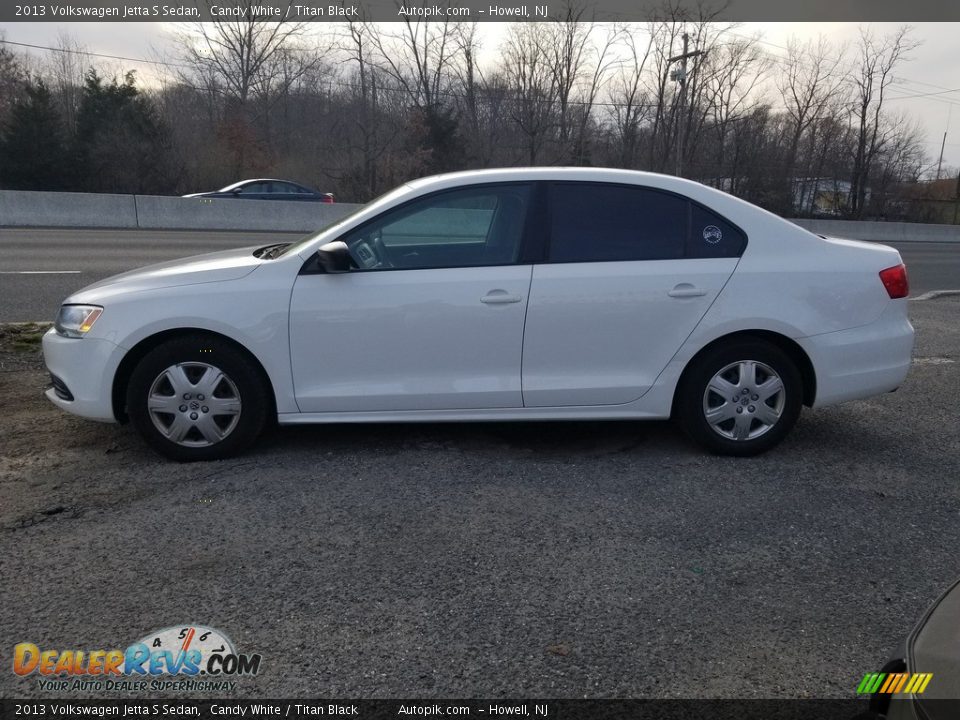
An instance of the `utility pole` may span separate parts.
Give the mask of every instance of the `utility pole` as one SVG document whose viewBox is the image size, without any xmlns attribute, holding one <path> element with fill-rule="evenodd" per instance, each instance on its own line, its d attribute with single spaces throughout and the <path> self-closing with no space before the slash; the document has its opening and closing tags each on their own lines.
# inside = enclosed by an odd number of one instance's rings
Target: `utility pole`
<svg viewBox="0 0 960 720">
<path fill-rule="evenodd" d="M 952 104 L 948 109 L 948 114 L 945 132 L 944 133 L 939 158 L 937 168 L 936 180 L 940 180 L 941 169 L 946 140 L 950 125 L 950 121 L 952 116 Z"/>
<path fill-rule="evenodd" d="M 945 147 L 945 143 L 947 136 L 947 132 L 945 132 L 943 138 L 939 158 L 937 167 L 936 180 L 940 180 L 942 161 Z"/>
<path fill-rule="evenodd" d="M 682 36 L 683 40 L 683 54 L 668 58 L 668 63 L 681 62 L 681 68 L 672 71 L 670 77 L 679 84 L 680 88 L 678 105 L 679 109 L 678 118 L 678 131 L 676 163 L 676 176 L 682 176 L 682 170 L 684 138 L 687 128 L 685 112 L 685 99 L 687 75 L 687 59 L 695 57 L 705 55 L 705 51 L 689 51 L 689 34 L 684 32 Z"/>
<path fill-rule="evenodd" d="M 954 212 L 953 223 L 954 225 L 958 224 L 958 210 L 960 210 L 960 170 L 958 172 L 956 191 L 954 205 Z"/>
</svg>

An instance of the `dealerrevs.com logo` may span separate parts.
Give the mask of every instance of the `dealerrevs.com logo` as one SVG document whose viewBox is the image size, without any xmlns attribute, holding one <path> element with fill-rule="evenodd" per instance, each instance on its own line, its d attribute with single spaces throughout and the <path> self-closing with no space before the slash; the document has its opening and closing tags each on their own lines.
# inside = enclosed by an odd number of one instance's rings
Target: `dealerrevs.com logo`
<svg viewBox="0 0 960 720">
<path fill-rule="evenodd" d="M 180 691 L 229 691 L 236 687 L 235 677 L 256 676 L 260 670 L 261 654 L 239 654 L 232 641 L 220 631 L 199 625 L 186 625 L 166 628 L 149 634 L 124 649 L 43 649 L 34 643 L 24 642 L 14 646 L 13 670 L 19 677 L 36 676 L 40 691 L 115 691 L 128 692 L 169 690 Z"/>
</svg>

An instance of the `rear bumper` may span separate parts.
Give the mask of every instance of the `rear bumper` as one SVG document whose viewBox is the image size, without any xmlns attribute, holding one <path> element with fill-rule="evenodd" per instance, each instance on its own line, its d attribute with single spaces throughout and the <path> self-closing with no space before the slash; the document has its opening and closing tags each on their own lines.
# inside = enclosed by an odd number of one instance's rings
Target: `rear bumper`
<svg viewBox="0 0 960 720">
<path fill-rule="evenodd" d="M 80 339 L 63 338 L 52 329 L 43 336 L 43 351 L 45 363 L 50 373 L 59 381 L 45 393 L 48 399 L 63 410 L 90 419 L 107 422 L 116 422 L 112 405 L 112 381 L 122 354 L 121 348 L 106 340 L 88 337 Z"/>
<path fill-rule="evenodd" d="M 861 399 L 895 390 L 902 384 L 909 370 L 914 342 L 914 330 L 907 316 L 907 300 L 892 301 L 876 321 L 860 327 L 797 339 L 812 361 L 816 373 L 817 389 L 814 407 L 822 407 L 851 400 Z"/>
</svg>

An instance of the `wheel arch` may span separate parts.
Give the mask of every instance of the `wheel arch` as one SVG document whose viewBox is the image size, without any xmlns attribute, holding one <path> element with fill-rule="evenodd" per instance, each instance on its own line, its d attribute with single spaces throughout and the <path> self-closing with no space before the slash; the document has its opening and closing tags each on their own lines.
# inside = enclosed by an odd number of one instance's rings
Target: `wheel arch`
<svg viewBox="0 0 960 720">
<path fill-rule="evenodd" d="M 127 387 L 134 369 L 147 354 L 160 345 L 172 339 L 189 335 L 203 335 L 216 338 L 231 345 L 246 356 L 252 363 L 268 391 L 269 404 L 268 417 L 276 417 L 276 391 L 271 380 L 262 363 L 248 348 L 229 336 L 208 329 L 196 327 L 183 327 L 160 331 L 140 340 L 125 354 L 114 375 L 111 392 L 112 408 L 115 419 L 122 424 L 129 420 L 126 408 Z"/>
<path fill-rule="evenodd" d="M 743 330 L 727 334 L 713 340 L 698 351 L 686 364 L 674 389 L 672 408 L 675 410 L 678 397 L 684 382 L 690 370 L 703 355 L 719 346 L 740 340 L 760 340 L 775 346 L 783 352 L 792 360 L 800 374 L 802 383 L 803 404 L 808 407 L 812 406 L 816 397 L 816 373 L 812 362 L 802 347 L 794 340 L 780 333 L 767 330 Z"/>
</svg>

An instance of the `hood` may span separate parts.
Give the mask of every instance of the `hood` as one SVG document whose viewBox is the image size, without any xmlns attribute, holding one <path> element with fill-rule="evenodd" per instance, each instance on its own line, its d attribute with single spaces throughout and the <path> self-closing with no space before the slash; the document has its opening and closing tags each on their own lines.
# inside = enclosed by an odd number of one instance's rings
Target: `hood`
<svg viewBox="0 0 960 720">
<path fill-rule="evenodd" d="M 87 286 L 67 298 L 66 303 L 90 303 L 99 304 L 113 295 L 195 284 L 236 280 L 248 275 L 263 262 L 252 254 L 258 245 L 231 250 L 215 252 L 151 265 L 109 277 Z"/>
</svg>

